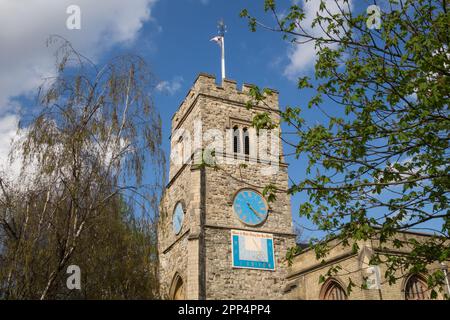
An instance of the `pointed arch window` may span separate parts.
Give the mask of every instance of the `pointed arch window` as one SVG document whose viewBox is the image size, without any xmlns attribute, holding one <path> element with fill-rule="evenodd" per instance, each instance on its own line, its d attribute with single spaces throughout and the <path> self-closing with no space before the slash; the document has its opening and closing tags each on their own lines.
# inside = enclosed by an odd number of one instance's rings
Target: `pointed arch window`
<svg viewBox="0 0 450 320">
<path fill-rule="evenodd" d="M 235 154 L 240 152 L 239 140 L 240 136 L 239 131 L 240 131 L 238 126 L 234 126 L 233 129 L 233 151 Z"/>
<path fill-rule="evenodd" d="M 247 128 L 244 128 L 243 131 L 244 150 L 244 152 L 245 155 L 249 155 L 250 153 L 250 141 L 249 132 Z"/>
<path fill-rule="evenodd" d="M 405 299 L 408 300 L 425 300 L 429 299 L 428 294 L 428 288 L 427 284 L 425 280 L 422 276 L 418 275 L 414 275 L 410 276 L 406 283 L 405 288 Z"/>
<path fill-rule="evenodd" d="M 178 139 L 177 143 L 178 145 L 178 150 L 179 154 L 178 155 L 180 158 L 182 164 L 183 164 L 185 159 L 184 150 L 184 145 L 183 136 L 180 136 Z"/>
<path fill-rule="evenodd" d="M 184 300 L 185 298 L 185 289 L 184 282 L 181 276 L 177 273 L 174 277 L 172 281 L 170 292 L 170 298 L 173 300 Z"/>
<path fill-rule="evenodd" d="M 329 279 L 329 280 L 325 282 L 323 286 L 321 291 L 320 298 L 323 300 L 347 300 L 348 298 L 346 293 L 344 289 L 340 283 L 337 280 L 333 279 Z"/>
</svg>

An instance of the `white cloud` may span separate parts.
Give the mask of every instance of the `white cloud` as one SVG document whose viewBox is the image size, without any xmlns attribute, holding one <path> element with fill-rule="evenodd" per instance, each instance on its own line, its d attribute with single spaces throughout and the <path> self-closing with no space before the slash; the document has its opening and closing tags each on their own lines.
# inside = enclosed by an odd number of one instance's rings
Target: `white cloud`
<svg viewBox="0 0 450 320">
<path fill-rule="evenodd" d="M 174 94 L 180 89 L 182 85 L 183 79 L 181 76 L 177 76 L 172 79 L 172 81 L 162 81 L 157 84 L 156 89 L 157 91 L 162 92 L 169 93 L 167 94 L 172 95 Z"/>
<path fill-rule="evenodd" d="M 301 73 L 310 71 L 314 67 L 317 55 L 314 40 L 303 44 L 293 44 L 288 50 L 288 57 L 290 61 L 284 71 L 284 75 L 291 79 L 296 79 Z M 306 32 L 317 36 L 325 35 L 320 27 L 316 27 L 312 28 L 311 25 L 316 16 L 319 11 L 321 0 L 295 0 L 294 3 L 299 4 L 304 10 L 306 19 L 302 20 L 301 25 Z M 340 13 L 338 5 L 342 8 L 347 8 L 347 4 L 344 3 L 344 0 L 324 0 L 327 9 L 332 14 Z M 327 16 L 327 11 L 321 11 L 320 16 Z M 352 9 L 352 1 L 349 0 L 349 5 Z M 299 39 L 299 41 L 306 40 L 304 39 Z M 327 27 L 324 24 L 324 29 Z"/>
<path fill-rule="evenodd" d="M 81 8 L 81 30 L 70 30 L 66 28 L 66 21 L 69 16 L 66 12 L 67 6 L 74 4 L 74 0 L 36 0 L 32 1 L 0 0 L 0 41 L 2 49 L 0 51 L 0 89 L 0 112 L 10 108 L 10 98 L 16 96 L 28 93 L 39 85 L 44 77 L 52 74 L 54 65 L 54 58 L 52 54 L 55 48 L 47 48 L 45 42 L 49 35 L 54 34 L 60 35 L 71 41 L 74 47 L 82 53 L 90 57 L 96 57 L 104 50 L 118 43 L 124 43 L 134 40 L 143 23 L 151 18 L 151 9 L 157 0 L 129 0 L 125 3 L 121 0 L 77 0 L 76 4 Z"/>
<path fill-rule="evenodd" d="M 11 143 L 13 140 L 17 139 L 17 131 L 19 119 L 18 115 L 12 114 L 8 114 L 0 119 L 0 173 L 8 178 L 8 180 L 14 177 L 17 177 L 20 169 L 20 163 L 17 161 L 11 164 L 9 162 L 9 155 Z"/>
<path fill-rule="evenodd" d="M 18 111 L 17 102 L 13 98 L 18 96 L 34 94 L 36 89 L 42 82 L 44 78 L 53 74 L 55 59 L 53 55 L 55 47 L 46 48 L 46 41 L 50 35 L 57 34 L 69 40 L 77 51 L 95 60 L 106 50 L 117 44 L 127 44 L 135 40 L 143 24 L 152 19 L 151 12 L 153 7 L 157 0 L 115 0 L 36 0 L 32 1 L 0 0 L 0 89 L 0 166 L 5 160 L 10 148 L 10 139 L 16 131 L 18 116 L 10 114 Z M 81 8 L 81 30 L 69 30 L 66 26 L 66 20 L 70 17 L 66 12 L 67 7 L 74 4 Z"/>
</svg>

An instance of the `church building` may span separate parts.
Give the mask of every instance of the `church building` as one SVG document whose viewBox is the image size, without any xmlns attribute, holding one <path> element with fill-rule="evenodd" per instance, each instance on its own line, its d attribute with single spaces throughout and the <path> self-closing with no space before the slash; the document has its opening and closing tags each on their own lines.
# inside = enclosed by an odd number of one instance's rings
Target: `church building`
<svg viewBox="0 0 450 320">
<path fill-rule="evenodd" d="M 219 86 L 214 76 L 200 73 L 172 119 L 171 152 L 169 180 L 160 204 L 160 216 L 158 224 L 159 277 L 161 298 L 166 299 L 419 299 L 429 299 L 425 278 L 417 275 L 404 275 L 404 279 L 393 286 L 388 285 L 383 276 L 384 272 L 383 266 L 369 266 L 370 255 L 377 251 L 389 254 L 407 254 L 407 248 L 401 252 L 381 246 L 377 241 L 360 243 L 360 251 L 354 254 L 349 247 L 336 246 L 325 261 L 316 261 L 314 251 L 307 248 L 294 258 L 291 266 L 285 259 L 288 249 L 296 245 L 292 222 L 290 198 L 286 191 L 288 187 L 288 176 L 287 165 L 284 161 L 280 132 L 257 132 L 252 126 L 252 119 L 257 113 L 266 112 L 275 124 L 280 121 L 277 91 L 273 90 L 266 98 L 265 103 L 247 108 L 251 86 L 244 84 L 240 90 L 235 81 L 224 79 Z M 331 277 L 324 283 L 319 283 L 319 276 L 338 264 L 343 266 L 346 276 Z M 270 184 L 276 195 L 272 202 L 267 201 L 264 190 Z M 405 233 L 404 238 L 413 237 L 419 240 L 429 237 L 423 234 Z M 350 279 L 357 285 L 349 296 L 346 290 Z M 447 269 L 448 264 L 429 267 Z M 363 290 L 360 285 L 364 282 L 369 283 Z"/>
</svg>

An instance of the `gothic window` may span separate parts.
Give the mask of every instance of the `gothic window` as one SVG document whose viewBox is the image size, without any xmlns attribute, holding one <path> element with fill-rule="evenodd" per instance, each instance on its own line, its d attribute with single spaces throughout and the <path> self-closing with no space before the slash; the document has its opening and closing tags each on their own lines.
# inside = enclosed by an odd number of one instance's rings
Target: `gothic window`
<svg viewBox="0 0 450 320">
<path fill-rule="evenodd" d="M 322 288 L 320 296 L 322 300 L 347 300 L 347 295 L 344 289 L 340 284 L 339 282 L 333 279 L 328 279 L 330 280 L 326 281 Z"/>
<path fill-rule="evenodd" d="M 233 127 L 233 152 L 235 153 L 239 153 L 240 150 L 239 145 L 239 130 L 238 126 L 234 126 L 236 127 Z"/>
<path fill-rule="evenodd" d="M 244 128 L 243 132 L 244 148 L 244 153 L 245 155 L 249 155 L 250 153 L 250 142 L 249 133 L 247 129 L 248 128 Z"/>
<path fill-rule="evenodd" d="M 171 288 L 170 293 L 171 291 L 171 296 L 172 300 L 184 300 L 185 298 L 185 293 L 184 282 L 180 275 L 177 273 L 174 278 L 172 282 Z"/>
<path fill-rule="evenodd" d="M 178 157 L 180 157 L 179 161 L 183 164 L 185 159 L 184 158 L 184 147 L 183 136 L 180 136 L 178 139 L 177 143 L 178 151 Z"/>
<path fill-rule="evenodd" d="M 427 294 L 428 288 L 425 279 L 421 276 L 417 275 L 414 275 L 410 276 L 406 283 L 405 288 L 405 299 L 408 300 L 424 300 L 428 299 L 428 295 Z"/>
</svg>

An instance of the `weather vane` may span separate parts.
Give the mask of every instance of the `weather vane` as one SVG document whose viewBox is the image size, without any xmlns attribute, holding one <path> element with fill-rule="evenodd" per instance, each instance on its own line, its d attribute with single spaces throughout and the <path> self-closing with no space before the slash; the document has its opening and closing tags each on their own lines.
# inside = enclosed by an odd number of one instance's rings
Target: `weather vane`
<svg viewBox="0 0 450 320">
<path fill-rule="evenodd" d="M 218 21 L 218 32 L 219 36 L 224 36 L 226 31 L 226 25 L 224 23 L 223 19 L 222 19 Z"/>
<path fill-rule="evenodd" d="M 226 26 L 224 23 L 223 19 L 222 19 L 218 21 L 218 36 L 215 37 L 210 40 L 213 41 L 219 44 L 221 48 L 221 64 L 222 82 L 225 77 L 226 77 L 225 72 L 225 52 L 224 37 L 226 30 Z"/>
</svg>

